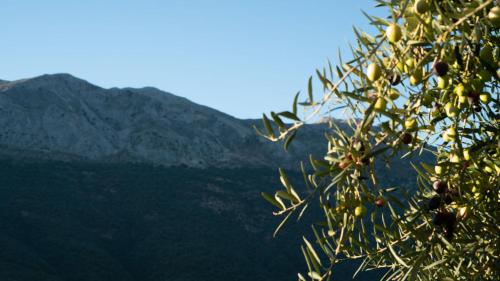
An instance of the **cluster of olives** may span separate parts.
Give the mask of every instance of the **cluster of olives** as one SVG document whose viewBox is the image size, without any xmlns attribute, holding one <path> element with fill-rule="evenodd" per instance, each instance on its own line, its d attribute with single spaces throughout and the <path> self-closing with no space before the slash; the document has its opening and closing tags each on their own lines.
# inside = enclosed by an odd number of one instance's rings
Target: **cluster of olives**
<svg viewBox="0 0 500 281">
<path fill-rule="evenodd" d="M 457 221 L 456 216 L 454 213 L 448 211 L 443 205 L 448 205 L 452 203 L 453 199 L 453 193 L 448 188 L 448 184 L 444 181 L 438 180 L 433 183 L 433 189 L 437 194 L 431 198 L 428 202 L 428 209 L 433 211 L 434 210 L 438 210 L 434 216 L 433 221 L 434 225 L 439 226 L 443 226 L 444 232 L 444 236 L 449 240 L 453 237 L 456 221 Z"/>
<path fill-rule="evenodd" d="M 493 83 L 493 79 L 500 80 L 500 48 L 494 43 L 496 39 L 485 37 L 472 45 L 451 34 L 444 44 L 435 44 L 441 31 L 457 21 L 452 15 L 443 17 L 441 13 L 448 13 L 444 6 L 438 12 L 435 5 L 444 5 L 440 2 L 433 2 L 429 0 L 415 0 L 410 8 L 400 14 L 403 24 L 395 22 L 388 25 L 384 35 L 390 50 L 390 57 L 383 51 L 376 53 L 383 58 L 369 61 L 364 76 L 371 87 L 365 92 L 372 103 L 375 112 L 401 114 L 405 117 L 402 121 L 402 130 L 397 138 L 398 142 L 409 145 L 420 141 L 417 137 L 424 126 L 420 127 L 417 116 L 428 113 L 431 120 L 438 122 L 445 120 L 451 121 L 451 125 L 443 123 L 442 139 L 445 145 L 450 144 L 452 148 L 445 153 L 450 164 L 464 163 L 466 168 L 471 157 L 471 153 L 464 143 L 457 144 L 466 133 L 458 124 L 457 120 L 464 120 L 488 107 L 491 99 L 490 94 L 485 90 Z M 455 194 L 448 187 L 446 182 L 437 180 L 432 187 L 437 194 L 428 201 L 428 209 L 436 213 L 433 220 L 435 225 L 443 227 L 445 238 L 452 239 L 457 218 L 466 211 L 462 208 L 456 210 L 447 205 L 453 204 Z M 337 166 L 342 170 L 353 164 L 368 164 L 370 160 L 362 157 L 365 147 L 358 143 L 363 149 L 354 149 L 352 153 L 347 154 Z M 388 104 L 397 100 L 401 96 L 398 87 L 406 78 L 415 93 L 411 95 L 409 101 L 404 105 L 404 109 L 399 109 L 395 106 L 388 110 Z M 490 28 L 500 28 L 500 6 L 488 7 L 487 17 L 479 20 L 487 22 Z M 366 212 L 365 205 L 361 204 L 354 208 L 354 216 L 363 217 Z M 386 203 L 381 197 L 373 200 L 376 207 L 383 207 Z M 425 44 L 412 46 L 406 49 L 408 40 L 425 42 Z M 439 165 L 434 168 L 437 175 L 442 175 L 444 168 Z M 424 128 L 434 134 L 434 125 Z M 463 6 L 469 8 L 476 4 L 471 1 Z M 447 210 L 454 209 L 454 213 Z"/>
</svg>

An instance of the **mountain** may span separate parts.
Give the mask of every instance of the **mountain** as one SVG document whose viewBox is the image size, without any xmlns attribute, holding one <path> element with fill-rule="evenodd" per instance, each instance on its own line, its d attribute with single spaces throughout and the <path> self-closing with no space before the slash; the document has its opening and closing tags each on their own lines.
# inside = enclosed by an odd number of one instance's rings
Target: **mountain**
<svg viewBox="0 0 500 281">
<path fill-rule="evenodd" d="M 298 161 L 306 159 L 308 151 L 319 155 L 325 147 L 323 132 L 329 128 L 323 124 L 305 126 L 287 154 L 279 145 L 270 143 L 259 138 L 251 127 L 260 120 L 242 120 L 154 88 L 104 89 L 67 74 L 57 74 L 0 83 L 0 280 L 13 281 L 149 281 L 282 280 L 295 280 L 297 271 L 305 271 L 300 249 L 302 232 L 321 219 L 320 211 L 312 206 L 301 222 L 290 222 L 276 240 L 271 236 L 279 221 L 271 215 L 272 207 L 259 196 L 261 191 L 271 192 L 280 186 L 276 171 L 278 165 L 295 168 Z M 414 187 L 414 171 L 406 161 L 399 161 L 392 171 L 377 162 L 380 185 Z M 349 280 L 357 266 L 348 263 L 337 267 L 335 280 Z M 301 192 L 302 174 L 292 169 L 288 175 Z M 379 273 L 363 273 L 356 280 L 375 280 Z M 337 119 L 333 121 L 347 129 L 346 125 Z M 424 154 L 419 160 L 430 160 Z"/>
<path fill-rule="evenodd" d="M 310 144 L 304 146 L 304 139 L 299 138 L 290 153 L 286 153 L 277 146 L 258 137 L 251 125 L 261 121 L 253 120 L 240 120 L 218 111 L 192 102 L 184 98 L 150 87 L 137 89 L 131 88 L 118 88 L 104 89 L 67 74 L 54 74 L 0 84 L 0 153 L 6 154 L 29 155 L 54 159 L 82 159 L 95 161 L 155 163 L 167 166 L 178 165 L 186 165 L 191 167 L 274 166 L 281 165 L 288 166 L 300 159 L 304 159 L 309 151 L 303 147 L 316 147 Z M 323 140 L 322 130 L 312 129 L 308 136 L 315 133 L 319 137 L 311 139 Z"/>
</svg>

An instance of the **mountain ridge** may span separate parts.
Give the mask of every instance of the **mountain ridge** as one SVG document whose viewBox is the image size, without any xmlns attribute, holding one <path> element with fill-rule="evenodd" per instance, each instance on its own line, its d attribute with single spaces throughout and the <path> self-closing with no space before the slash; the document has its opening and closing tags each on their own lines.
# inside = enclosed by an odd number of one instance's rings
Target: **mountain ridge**
<svg viewBox="0 0 500 281">
<path fill-rule="evenodd" d="M 34 156 L 38 153 L 48 153 L 59 159 L 59 155 L 66 155 L 100 161 L 115 161 L 142 162 L 171 166 L 182 165 L 197 167 L 220 166 L 274 166 L 278 165 L 291 166 L 306 158 L 309 148 L 318 146 L 308 145 L 308 149 L 302 148 L 305 141 L 298 138 L 290 153 L 286 153 L 278 146 L 268 142 L 257 136 L 252 126 L 261 122 L 257 120 L 243 120 L 153 87 L 133 88 L 103 88 L 68 74 L 48 74 L 9 82 L 0 84 L 0 145 L 10 151 L 14 150 L 33 151 Z M 321 142 L 324 128 L 313 129 Z"/>
</svg>

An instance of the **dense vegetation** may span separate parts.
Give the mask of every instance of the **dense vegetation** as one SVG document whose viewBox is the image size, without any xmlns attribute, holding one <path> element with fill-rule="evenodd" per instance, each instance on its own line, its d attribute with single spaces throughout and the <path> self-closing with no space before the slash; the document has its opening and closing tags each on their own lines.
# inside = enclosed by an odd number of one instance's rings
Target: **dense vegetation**
<svg viewBox="0 0 500 281">
<path fill-rule="evenodd" d="M 273 190 L 279 183 L 275 177 L 275 171 L 267 169 L 196 169 L 185 167 L 156 167 L 151 165 L 78 163 L 41 161 L 0 160 L 0 280 L 17 281 L 38 281 L 171 280 L 289 280 L 294 278 L 296 268 L 303 268 L 302 257 L 296 251 L 302 239 L 294 234 L 305 225 L 292 223 L 288 226 L 290 232 L 279 235 L 279 239 L 271 239 L 273 228 L 279 221 L 266 214 L 273 209 L 260 199 L 260 190 Z M 339 268 L 339 281 L 352 276 L 354 268 L 351 263 Z M 399 173 L 392 176 L 393 181 L 402 181 L 407 174 Z M 304 223 L 317 222 L 318 214 L 312 214 Z M 298 173 L 290 172 L 290 179 L 297 180 L 302 176 Z M 411 166 L 405 165 L 401 171 L 411 171 Z"/>
<path fill-rule="evenodd" d="M 274 214 L 283 217 L 284 224 L 294 213 L 300 217 L 311 204 L 318 203 L 323 213 L 323 224 L 314 226 L 304 239 L 302 250 L 308 269 L 304 274 L 298 273 L 299 280 L 329 280 L 336 275 L 336 265 L 346 260 L 363 261 L 359 270 L 386 269 L 385 280 L 500 280 L 500 230 L 498 220 L 500 216 L 500 133 L 499 112 L 500 50 L 499 46 L 500 2 L 492 0 L 406 0 L 402 1 L 374 0 L 376 5 L 385 9 L 387 17 L 366 16 L 375 30 L 371 35 L 354 29 L 357 40 L 351 47 L 351 54 L 347 57 L 340 55 L 337 64 L 328 63 L 326 67 L 317 71 L 317 80 L 322 86 L 319 99 L 313 92 L 314 79 L 310 77 L 306 99 L 299 103 L 299 93 L 295 97 L 291 110 L 263 116 L 264 129 L 258 132 L 271 141 L 284 141 L 285 150 L 303 125 L 314 119 L 336 117 L 337 112 L 354 117 L 351 121 L 352 134 L 332 124 L 332 132 L 327 134 L 328 142 L 326 155 L 310 161 L 314 168 L 313 172 L 304 171 L 304 180 L 310 188 L 307 192 L 299 192 L 283 170 L 279 172 L 283 187 L 272 194 L 263 193 L 264 198 L 276 207 Z M 393 196 L 394 189 L 381 180 L 381 175 L 374 164 L 379 159 L 394 167 L 399 167 L 401 160 L 410 161 L 425 150 L 436 155 L 433 165 L 415 162 L 417 184 L 411 193 L 399 186 L 400 196 Z M 298 113 L 298 105 L 305 111 L 304 117 Z M 292 120 L 295 124 L 285 124 L 284 119 Z"/>
</svg>

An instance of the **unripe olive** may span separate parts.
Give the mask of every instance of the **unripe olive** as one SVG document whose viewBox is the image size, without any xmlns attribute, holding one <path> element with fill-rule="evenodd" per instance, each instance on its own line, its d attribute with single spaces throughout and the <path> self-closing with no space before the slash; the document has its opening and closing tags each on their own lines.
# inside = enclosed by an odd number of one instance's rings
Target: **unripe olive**
<svg viewBox="0 0 500 281">
<path fill-rule="evenodd" d="M 400 94 L 398 90 L 394 89 L 391 89 L 389 93 L 389 97 L 391 100 L 395 100 L 399 98 Z"/>
<path fill-rule="evenodd" d="M 440 165 L 436 165 L 434 168 L 434 170 L 437 175 L 441 175 L 443 171 L 442 167 Z"/>
<path fill-rule="evenodd" d="M 367 76 L 369 80 L 373 82 L 377 80 L 381 77 L 381 70 L 378 64 L 377 63 L 373 63 L 369 65 L 367 69 Z"/>
<path fill-rule="evenodd" d="M 416 62 L 415 61 L 413 58 L 408 58 L 405 62 L 405 64 L 404 69 L 406 73 L 408 73 L 412 72 L 415 67 Z"/>
<path fill-rule="evenodd" d="M 456 135 L 456 129 L 454 127 L 450 127 L 450 129 L 449 127 L 447 131 L 446 131 L 448 136 L 453 137 L 457 136 Z"/>
<path fill-rule="evenodd" d="M 451 118 L 456 117 L 456 109 L 454 105 L 452 103 L 448 102 L 445 106 L 445 109 L 447 116 Z"/>
<path fill-rule="evenodd" d="M 434 71 L 438 77 L 439 76 L 442 77 L 446 75 L 448 71 L 449 68 L 447 63 L 442 61 L 439 61 L 435 63 L 433 67 Z"/>
<path fill-rule="evenodd" d="M 469 212 L 468 208 L 469 207 L 466 206 L 462 207 L 458 209 L 457 218 L 461 220 L 466 220 L 468 218 Z"/>
<path fill-rule="evenodd" d="M 470 160 L 470 153 L 468 149 L 464 149 L 463 152 L 463 156 L 465 160 Z"/>
<path fill-rule="evenodd" d="M 459 104 L 460 109 L 461 108 L 465 108 L 467 104 L 468 97 L 464 96 L 459 96 L 458 100 Z"/>
<path fill-rule="evenodd" d="M 453 141 L 453 138 L 450 137 L 447 133 L 448 132 L 443 132 L 442 134 L 442 138 L 444 142 L 449 142 Z"/>
<path fill-rule="evenodd" d="M 417 17 L 413 16 L 410 16 L 405 18 L 406 22 L 405 23 L 406 29 L 408 32 L 412 32 L 418 27 L 419 23 L 419 19 Z"/>
<path fill-rule="evenodd" d="M 386 35 L 389 41 L 389 42 L 394 43 L 398 42 L 402 37 L 402 32 L 400 27 L 396 23 L 392 23 L 387 29 L 386 31 Z"/>
<path fill-rule="evenodd" d="M 461 83 L 457 85 L 454 89 L 454 93 L 459 96 L 464 96 L 465 94 L 465 86 Z"/>
<path fill-rule="evenodd" d="M 361 206 L 357 206 L 354 211 L 355 216 L 358 217 L 363 217 L 366 213 L 366 206 L 365 208 L 362 204 Z"/>
<path fill-rule="evenodd" d="M 414 71 L 410 77 L 410 84 L 414 86 L 419 84 L 422 81 L 423 73 L 421 69 Z"/>
<path fill-rule="evenodd" d="M 382 97 L 379 97 L 376 101 L 375 106 L 374 104 L 374 109 L 377 111 L 384 111 L 386 108 L 386 104 L 387 104 L 386 100 Z"/>
<path fill-rule="evenodd" d="M 488 19 L 492 24 L 494 27 L 499 28 L 500 26 L 500 7 L 496 6 L 489 11 L 488 15 Z"/>
<path fill-rule="evenodd" d="M 492 172 L 493 174 L 493 170 L 490 166 L 486 165 L 485 167 L 484 165 L 484 171 L 491 174 Z"/>
<path fill-rule="evenodd" d="M 438 82 L 437 87 L 440 89 L 446 89 L 448 86 L 448 79 L 443 77 L 438 77 L 437 80 L 437 84 Z"/>
<path fill-rule="evenodd" d="M 429 9 L 429 2 L 428 4 L 427 0 L 418 0 L 415 2 L 414 9 L 415 13 L 419 14 L 423 14 L 427 12 Z"/>
<path fill-rule="evenodd" d="M 484 103 L 488 103 L 490 99 L 490 94 L 486 92 L 484 92 L 479 95 L 479 99 Z"/>
<path fill-rule="evenodd" d="M 409 119 L 406 119 L 404 125 L 405 125 L 405 129 L 406 129 L 410 131 L 414 130 L 417 126 L 417 121 L 414 119 L 410 117 Z"/>
<path fill-rule="evenodd" d="M 396 69 L 401 73 L 403 73 L 405 70 L 405 64 L 403 62 L 399 61 L 396 65 Z"/>
<path fill-rule="evenodd" d="M 450 154 L 450 162 L 455 164 L 460 163 L 460 159 L 458 155 L 454 153 Z"/>
</svg>

